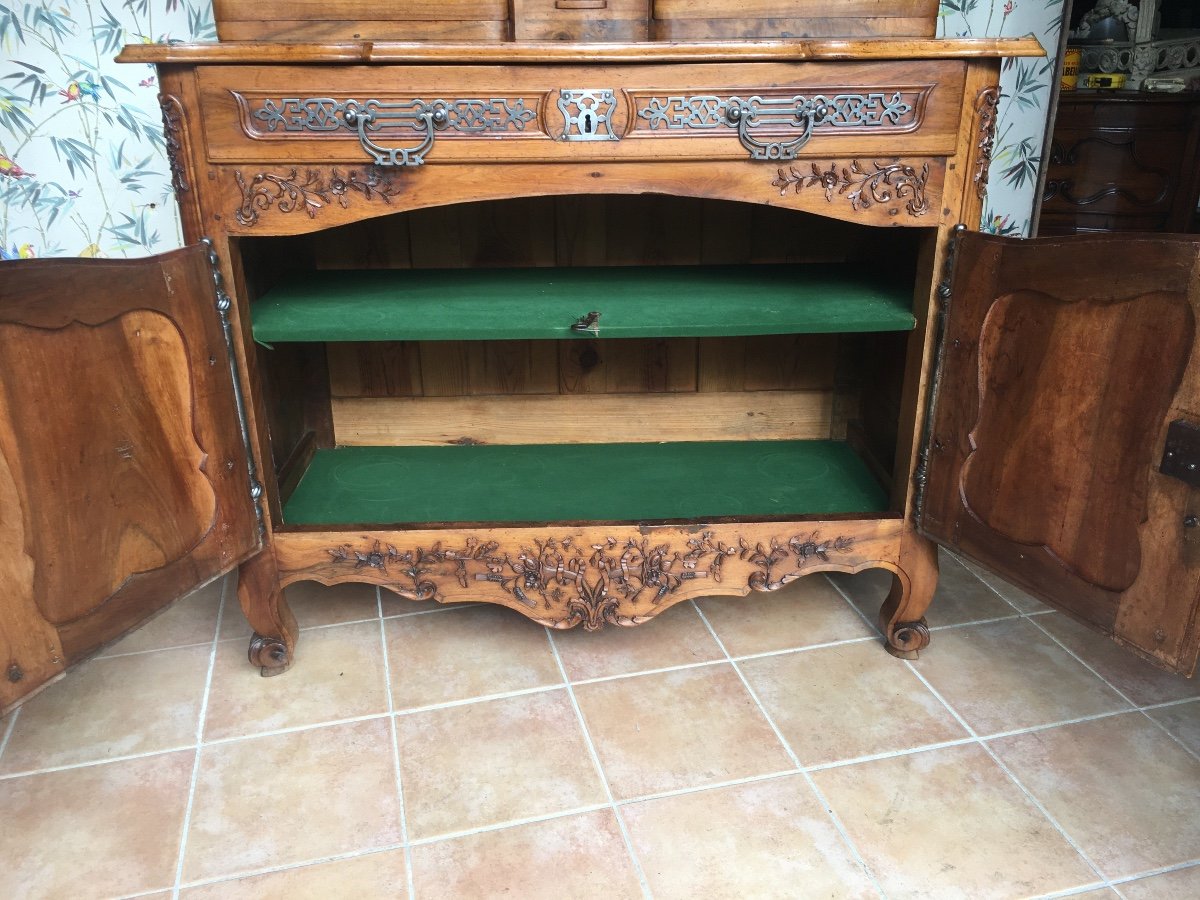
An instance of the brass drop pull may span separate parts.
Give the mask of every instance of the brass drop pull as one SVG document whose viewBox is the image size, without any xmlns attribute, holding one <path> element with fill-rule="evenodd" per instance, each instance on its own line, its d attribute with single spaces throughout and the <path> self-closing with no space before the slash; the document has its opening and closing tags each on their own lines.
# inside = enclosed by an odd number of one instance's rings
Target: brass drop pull
<svg viewBox="0 0 1200 900">
<path fill-rule="evenodd" d="M 343 113 L 343 120 L 349 127 L 357 129 L 361 146 L 373 158 L 376 165 L 387 166 L 415 166 L 423 164 L 425 155 L 432 149 L 436 130 L 444 129 L 449 122 L 449 113 L 445 104 L 439 100 L 429 104 L 419 100 L 398 104 L 385 104 L 370 99 L 361 106 L 348 106 Z M 417 146 L 405 148 L 386 148 L 374 142 L 368 135 L 368 131 L 376 128 L 383 119 L 395 119 L 410 123 L 412 128 L 421 136 Z"/>
<path fill-rule="evenodd" d="M 725 116 L 728 124 L 737 128 L 739 140 L 750 153 L 752 160 L 792 160 L 812 136 L 813 129 L 835 113 L 834 107 L 820 99 L 810 99 L 800 96 L 789 98 L 766 98 L 755 96 L 745 99 L 730 97 L 726 104 Z M 790 125 L 800 130 L 796 137 L 786 141 L 760 141 L 750 133 L 753 126 Z"/>
</svg>

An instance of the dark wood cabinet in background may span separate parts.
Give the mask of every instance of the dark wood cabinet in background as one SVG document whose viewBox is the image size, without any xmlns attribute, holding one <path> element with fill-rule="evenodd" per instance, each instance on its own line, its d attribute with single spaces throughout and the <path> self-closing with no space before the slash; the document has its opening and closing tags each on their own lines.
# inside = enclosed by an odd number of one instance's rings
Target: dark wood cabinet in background
<svg viewBox="0 0 1200 900">
<path fill-rule="evenodd" d="M 1050 151 L 1038 234 L 1057 235 L 1102 231 L 1191 232 L 1200 189 L 1200 94 L 1151 94 L 1125 91 L 1095 92 L 1064 93 L 1061 97 Z"/>
</svg>

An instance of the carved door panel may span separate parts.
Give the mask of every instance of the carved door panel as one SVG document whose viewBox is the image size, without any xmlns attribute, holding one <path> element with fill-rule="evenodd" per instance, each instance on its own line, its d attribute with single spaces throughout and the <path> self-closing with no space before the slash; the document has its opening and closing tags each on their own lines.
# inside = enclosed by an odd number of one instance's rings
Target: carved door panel
<svg viewBox="0 0 1200 900">
<path fill-rule="evenodd" d="M 186 591 L 231 568 L 259 545 L 259 533 L 227 348 L 206 247 L 197 246 L 146 260 L 43 260 L 0 264 L 0 666 L 0 709 L 5 708 L 99 646 L 119 636 Z"/>
<path fill-rule="evenodd" d="M 1200 346 L 1196 339 L 1200 289 L 1200 239 L 1143 235 L 1103 235 L 1019 241 L 966 233 L 958 244 L 929 441 L 927 478 L 919 527 L 924 533 L 1172 669 L 1191 674 L 1197 658 L 1196 612 L 1200 581 L 1200 476 L 1188 482 L 1161 471 L 1166 443 L 1200 423 Z M 1175 467 L 1186 474 L 1188 461 L 1180 450 Z"/>
</svg>

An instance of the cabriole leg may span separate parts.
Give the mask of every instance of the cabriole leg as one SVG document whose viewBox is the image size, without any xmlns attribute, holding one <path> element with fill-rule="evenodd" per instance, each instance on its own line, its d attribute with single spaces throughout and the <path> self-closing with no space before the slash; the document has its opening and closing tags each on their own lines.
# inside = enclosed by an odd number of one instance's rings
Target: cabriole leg
<svg viewBox="0 0 1200 900">
<path fill-rule="evenodd" d="M 898 572 L 893 573 L 893 585 L 879 613 L 879 626 L 884 635 L 888 652 L 900 658 L 916 659 L 920 650 L 928 645 L 930 638 L 925 615 L 937 585 L 938 573 L 937 547 L 933 543 L 910 533 L 903 538 Z"/>
<path fill-rule="evenodd" d="M 264 677 L 281 674 L 289 668 L 293 660 L 297 626 L 280 587 L 273 549 L 269 547 L 241 565 L 238 574 L 238 596 L 241 607 L 254 632 L 251 638 L 248 655 L 251 664 L 259 666 Z"/>
</svg>

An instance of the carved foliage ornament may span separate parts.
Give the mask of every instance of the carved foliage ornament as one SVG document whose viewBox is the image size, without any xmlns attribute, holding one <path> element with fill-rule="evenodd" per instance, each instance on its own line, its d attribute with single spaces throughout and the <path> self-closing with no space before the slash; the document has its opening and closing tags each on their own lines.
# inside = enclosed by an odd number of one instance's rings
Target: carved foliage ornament
<svg viewBox="0 0 1200 900">
<path fill-rule="evenodd" d="M 1000 93 L 997 85 L 982 90 L 976 98 L 977 131 L 978 137 L 977 147 L 978 153 L 975 166 L 974 183 L 978 197 L 984 199 L 987 195 L 989 170 L 993 152 L 997 119 L 997 107 Z"/>
<path fill-rule="evenodd" d="M 181 102 L 173 94 L 159 94 L 159 101 L 164 127 L 164 139 L 173 187 L 177 195 L 187 192 L 191 189 L 186 176 L 182 138 L 184 112 Z"/>
<path fill-rule="evenodd" d="M 307 169 L 302 180 L 296 168 L 285 175 L 263 172 L 255 174 L 248 183 L 240 170 L 233 172 L 242 196 L 242 202 L 235 214 L 238 222 L 244 226 L 254 226 L 259 220 L 259 213 L 273 207 L 284 214 L 302 210 L 314 219 L 320 209 L 336 201 L 343 208 L 348 208 L 351 197 L 357 195 L 368 201 L 380 200 L 388 205 L 399 190 L 389 179 L 371 170 L 349 170 L 344 173 L 336 167 L 326 171 Z"/>
<path fill-rule="evenodd" d="M 901 202 L 910 216 L 918 217 L 926 214 L 929 208 L 925 195 L 930 166 L 926 161 L 919 171 L 912 165 L 898 160 L 885 164 L 876 161 L 866 165 L 854 159 L 848 166 L 830 162 L 827 169 L 824 164 L 813 162 L 808 172 L 794 167 L 780 168 L 772 184 L 780 189 L 781 196 L 790 188 L 797 194 L 808 188 L 817 187 L 824 190 L 826 201 L 833 202 L 835 196 L 844 196 L 856 212 L 866 210 L 877 204 L 887 207 L 890 215 L 899 215 Z"/>
<path fill-rule="evenodd" d="M 444 595 L 440 584 L 453 577 L 464 590 L 474 581 L 494 584 L 529 610 L 531 618 L 558 629 L 580 626 L 594 631 L 606 624 L 631 625 L 646 621 L 663 601 L 689 581 L 706 578 L 720 584 L 726 561 L 734 557 L 753 566 L 746 585 L 757 591 L 773 591 L 802 576 L 815 560 L 828 562 L 833 555 L 851 552 L 853 537 L 821 538 L 817 532 L 752 545 L 743 540 L 731 545 L 715 539 L 713 532 L 705 532 L 679 546 L 653 542 L 647 537 L 623 540 L 611 537 L 600 543 L 583 545 L 571 537 L 538 540 L 515 555 L 500 551 L 498 542 L 469 538 L 462 549 L 444 548 L 440 542 L 430 547 L 403 550 L 377 541 L 364 550 L 346 544 L 327 551 L 335 564 L 356 569 L 375 569 L 389 580 L 388 588 L 411 600 L 434 600 Z"/>
</svg>

